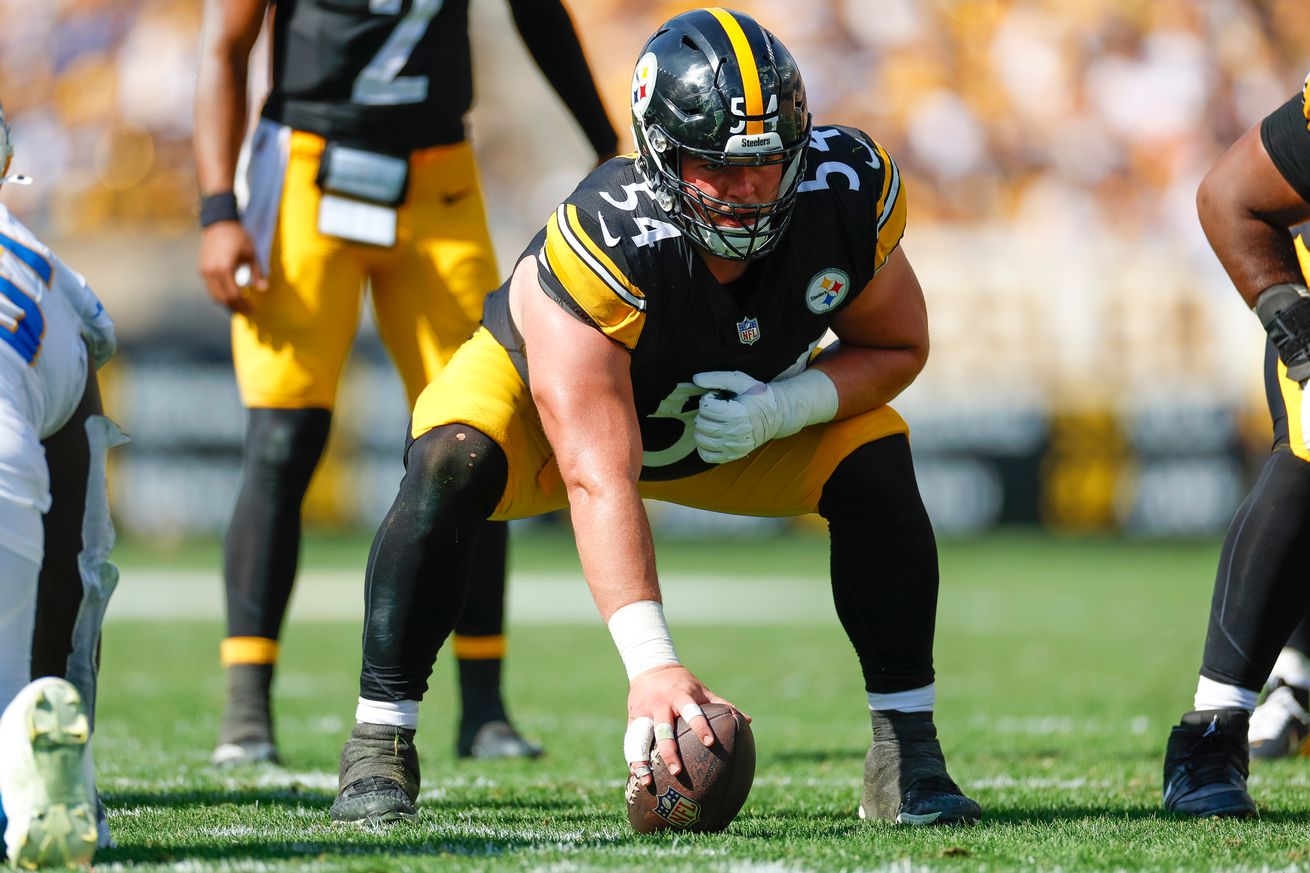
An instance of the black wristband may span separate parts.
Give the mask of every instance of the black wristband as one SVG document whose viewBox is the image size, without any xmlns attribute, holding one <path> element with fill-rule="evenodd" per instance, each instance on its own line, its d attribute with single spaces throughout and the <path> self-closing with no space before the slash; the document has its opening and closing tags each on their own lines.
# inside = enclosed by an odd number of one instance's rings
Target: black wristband
<svg viewBox="0 0 1310 873">
<path fill-rule="evenodd" d="M 1293 381 L 1303 382 L 1310 378 L 1310 299 L 1302 295 L 1306 286 L 1294 284 L 1279 284 L 1264 290 L 1257 299 L 1255 310 L 1287 370 L 1287 377 Z"/>
<path fill-rule="evenodd" d="M 200 203 L 199 223 L 201 228 L 206 228 L 213 224 L 224 221 L 239 221 L 240 216 L 237 205 L 235 194 L 231 192 L 221 192 L 202 197 Z"/>
</svg>

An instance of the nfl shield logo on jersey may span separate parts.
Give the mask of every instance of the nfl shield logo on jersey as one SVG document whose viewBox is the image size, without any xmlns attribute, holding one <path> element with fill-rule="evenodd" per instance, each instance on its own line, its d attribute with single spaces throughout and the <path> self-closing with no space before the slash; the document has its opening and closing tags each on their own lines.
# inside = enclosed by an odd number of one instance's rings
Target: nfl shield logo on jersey
<svg viewBox="0 0 1310 873">
<path fill-rule="evenodd" d="M 843 271 L 836 268 L 828 268 L 815 275 L 811 280 L 806 291 L 806 302 L 809 309 L 816 314 L 823 314 L 837 307 L 847 296 L 849 288 L 849 276 Z"/>
<path fill-rule="evenodd" d="M 656 814 L 665 819 L 672 825 L 682 828 L 686 828 L 696 823 L 700 817 L 700 805 L 686 797 L 670 786 L 663 794 L 658 797 L 658 803 L 655 810 Z"/>
<path fill-rule="evenodd" d="M 736 326 L 738 331 L 739 339 L 743 344 L 750 345 L 754 344 L 760 337 L 760 331 L 758 319 L 749 317 L 745 317 L 742 321 L 738 322 Z"/>
</svg>

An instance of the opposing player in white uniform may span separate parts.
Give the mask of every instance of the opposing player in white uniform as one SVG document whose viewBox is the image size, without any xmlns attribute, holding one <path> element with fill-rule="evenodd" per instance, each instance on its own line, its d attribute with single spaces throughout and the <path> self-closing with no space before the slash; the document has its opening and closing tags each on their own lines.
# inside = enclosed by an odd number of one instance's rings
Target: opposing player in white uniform
<svg viewBox="0 0 1310 873">
<path fill-rule="evenodd" d="M 108 515 L 104 468 L 105 450 L 123 440 L 115 425 L 102 415 L 95 372 L 115 351 L 114 325 L 86 284 L 0 204 L 0 708 L 0 835 L 6 859 L 20 867 L 88 863 L 99 842 L 109 841 L 95 790 L 89 746 L 100 624 L 118 572 L 107 560 L 114 536 Z M 7 175 L 12 152 L 8 127 L 0 107 L 0 182 L 27 180 Z"/>
</svg>

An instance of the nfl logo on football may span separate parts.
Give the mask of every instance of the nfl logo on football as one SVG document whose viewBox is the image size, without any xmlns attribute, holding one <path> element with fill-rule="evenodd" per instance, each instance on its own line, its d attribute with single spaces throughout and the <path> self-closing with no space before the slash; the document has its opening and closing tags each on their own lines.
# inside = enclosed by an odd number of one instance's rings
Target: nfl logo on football
<svg viewBox="0 0 1310 873">
<path fill-rule="evenodd" d="M 686 828 L 696 823 L 700 817 L 700 805 L 684 796 L 674 788 L 670 788 L 658 797 L 658 803 L 655 812 L 671 824 L 681 828 Z"/>
<path fill-rule="evenodd" d="M 758 319 L 754 318 L 746 317 L 736 325 L 738 331 L 739 339 L 743 344 L 750 345 L 755 343 L 760 337 L 760 331 Z"/>
</svg>

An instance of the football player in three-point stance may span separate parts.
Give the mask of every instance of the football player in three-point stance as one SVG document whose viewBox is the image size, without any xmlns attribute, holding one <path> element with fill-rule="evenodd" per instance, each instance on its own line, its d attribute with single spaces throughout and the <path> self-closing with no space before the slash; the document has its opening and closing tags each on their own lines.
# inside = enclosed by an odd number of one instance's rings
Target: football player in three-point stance
<svg viewBox="0 0 1310 873">
<path fill-rule="evenodd" d="M 1310 79 L 1304 90 L 1243 135 L 1207 175 L 1198 191 L 1198 213 L 1209 242 L 1239 292 L 1269 334 L 1265 365 L 1267 395 L 1274 423 L 1274 449 L 1228 530 L 1221 554 L 1194 707 L 1170 733 L 1164 765 L 1163 801 L 1167 810 L 1200 816 L 1250 816 L 1257 810 L 1247 788 L 1250 718 L 1259 690 L 1275 666 L 1281 648 L 1310 608 L 1303 553 L 1310 536 L 1310 407 L 1304 392 L 1310 373 L 1310 301 L 1290 229 L 1310 217 Z M 1304 710 L 1305 698 L 1274 687 L 1268 700 L 1284 696 Z M 1258 740 L 1275 739 L 1263 724 L 1254 725 Z"/>
<path fill-rule="evenodd" d="M 402 377 L 411 404 L 478 324 L 483 298 L 499 282 L 474 159 L 463 124 L 472 96 L 467 0 L 280 0 L 272 5 L 272 87 L 249 146 L 245 199 L 239 212 L 234 182 L 246 122 L 247 61 L 270 6 L 269 0 L 207 0 L 196 104 L 195 147 L 202 195 L 200 268 L 212 297 L 232 310 L 233 358 L 242 399 L 249 412 L 243 478 L 225 544 L 228 635 L 220 647 L 230 690 L 214 762 L 221 765 L 276 759 L 269 697 L 280 632 L 298 563 L 302 499 L 325 446 L 339 377 L 355 334 L 364 284 L 370 288 L 380 333 Z M 484 525 L 468 565 L 475 577 L 455 633 L 463 705 L 457 751 L 480 757 L 539 755 L 508 723 L 501 692 L 506 526 Z M 559 0 L 509 0 L 519 34 L 603 160 L 613 155 L 618 138 L 605 114 L 567 12 Z"/>
<path fill-rule="evenodd" d="M 344 748 L 334 821 L 382 821 L 413 817 L 420 783 L 414 741 L 418 710 L 438 649 L 456 624 L 475 536 L 490 519 L 518 518 L 569 506 L 586 581 L 620 651 L 630 682 L 625 753 L 634 777 L 649 785 L 652 738 L 672 771 L 679 769 L 672 725 L 681 714 L 706 743 L 714 741 L 699 704 L 721 700 L 679 662 L 664 619 L 643 496 L 732 513 L 781 516 L 818 512 L 830 523 L 832 585 L 837 611 L 861 664 L 873 726 L 860 809 L 863 816 L 913 823 L 975 822 L 982 812 L 948 776 L 934 725 L 933 641 L 939 576 L 935 540 L 915 482 L 905 422 L 886 404 L 913 380 L 927 359 L 926 313 L 918 281 L 899 243 L 906 223 L 906 199 L 898 169 L 885 150 L 857 129 L 812 126 L 799 70 L 782 43 L 745 14 L 710 7 L 681 14 L 660 28 L 642 51 L 632 79 L 632 117 L 639 153 L 611 160 L 588 176 L 523 252 L 509 281 L 487 299 L 482 327 L 418 399 L 401 491 L 376 537 L 369 562 L 361 692 L 354 731 Z M 830 327 L 841 342 L 816 357 L 817 345 Z"/>
<path fill-rule="evenodd" d="M 108 827 L 96 795 L 90 746 L 96 692 L 101 624 L 118 572 L 108 560 L 113 543 L 105 474 L 106 451 L 126 439 L 101 411 L 96 371 L 116 350 L 114 325 L 82 278 L 71 270 L 4 207 L 0 206 L 0 708 L 0 856 L 18 867 L 88 863 L 98 845 L 109 845 Z M 25 177 L 7 175 L 12 155 L 9 127 L 0 108 L 0 182 L 26 182 Z"/>
</svg>

